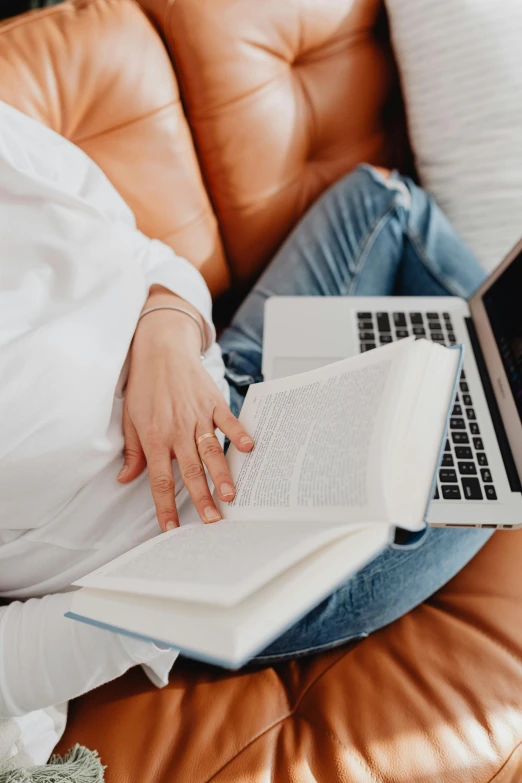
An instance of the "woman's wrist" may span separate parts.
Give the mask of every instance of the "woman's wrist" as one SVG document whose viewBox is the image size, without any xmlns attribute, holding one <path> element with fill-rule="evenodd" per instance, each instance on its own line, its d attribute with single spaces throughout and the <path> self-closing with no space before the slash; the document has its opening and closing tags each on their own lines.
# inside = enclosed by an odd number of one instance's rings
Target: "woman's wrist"
<svg viewBox="0 0 522 783">
<path fill-rule="evenodd" d="M 142 310 L 142 314 L 153 308 L 161 308 L 149 313 L 138 321 L 135 334 L 135 340 L 144 337 L 147 341 L 152 340 L 156 343 L 168 344 L 170 349 L 185 354 L 200 356 L 205 348 L 206 340 L 206 326 L 199 312 L 182 298 L 162 287 L 155 285 L 151 289 L 147 300 Z M 171 307 L 178 307 L 187 312 L 171 309 Z"/>
</svg>

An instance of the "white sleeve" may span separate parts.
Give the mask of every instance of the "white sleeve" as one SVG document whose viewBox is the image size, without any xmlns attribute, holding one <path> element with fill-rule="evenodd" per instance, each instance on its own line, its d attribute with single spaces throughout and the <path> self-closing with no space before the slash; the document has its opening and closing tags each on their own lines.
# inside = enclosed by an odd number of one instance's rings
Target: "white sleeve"
<svg viewBox="0 0 522 783">
<path fill-rule="evenodd" d="M 136 228 L 136 222 L 132 211 L 97 164 L 78 147 L 54 131 L 10 106 L 0 101 L 0 160 L 32 179 L 34 183 L 44 183 L 81 200 L 95 210 L 114 226 L 119 228 L 130 243 L 143 272 L 147 288 L 154 284 L 162 285 L 185 300 L 198 310 L 207 325 L 208 345 L 215 340 L 215 331 L 212 322 L 212 306 L 210 293 L 202 276 L 196 268 L 160 240 L 148 238 Z"/>
<path fill-rule="evenodd" d="M 137 229 L 131 229 L 128 235 L 132 243 L 134 253 L 144 273 L 148 288 L 155 284 L 161 285 L 182 298 L 194 307 L 200 313 L 204 320 L 207 332 L 207 346 L 214 342 L 216 335 L 212 319 L 212 302 L 209 290 L 203 278 L 197 269 L 185 259 L 176 255 L 171 248 L 158 240 L 151 240 Z"/>
<path fill-rule="evenodd" d="M 23 602 L 14 602 L 0 609 L 0 719 L 19 716 L 69 700 L 118 677 L 135 665 L 142 664 L 150 679 L 158 686 L 166 684 L 169 672 L 177 655 L 176 650 L 161 650 L 152 644 L 93 627 L 64 617 L 69 608 L 72 592 L 47 596 Z"/>
</svg>

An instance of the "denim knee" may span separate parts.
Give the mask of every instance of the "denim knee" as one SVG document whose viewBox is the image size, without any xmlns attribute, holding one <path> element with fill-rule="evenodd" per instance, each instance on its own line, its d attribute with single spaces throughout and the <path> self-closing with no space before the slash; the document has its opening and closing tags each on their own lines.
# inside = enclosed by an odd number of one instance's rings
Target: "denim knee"
<svg viewBox="0 0 522 783">
<path fill-rule="evenodd" d="M 328 206 L 328 201 L 333 202 L 336 208 L 341 209 L 344 216 L 360 216 L 367 225 L 372 225 L 372 219 L 378 219 L 389 210 L 403 208 L 409 210 L 411 202 L 409 190 L 403 179 L 394 170 L 387 178 L 381 171 L 368 164 L 361 164 L 334 184 L 323 197 L 325 205 Z"/>
</svg>

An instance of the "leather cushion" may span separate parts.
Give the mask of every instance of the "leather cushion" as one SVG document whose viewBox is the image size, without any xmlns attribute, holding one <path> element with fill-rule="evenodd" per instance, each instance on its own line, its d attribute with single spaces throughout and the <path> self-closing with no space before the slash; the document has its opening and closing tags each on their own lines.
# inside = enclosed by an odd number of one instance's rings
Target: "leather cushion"
<svg viewBox="0 0 522 783">
<path fill-rule="evenodd" d="M 335 783 L 519 783 L 522 778 L 522 586 L 522 532 L 497 532 L 475 559 L 430 601 L 356 646 L 275 667 L 236 675 L 196 664 L 176 664 L 168 688 L 156 692 L 139 669 L 71 704 L 69 726 L 59 747 L 63 751 L 77 741 L 98 749 L 107 768 L 107 783 L 207 783 L 266 783 Z"/>
<path fill-rule="evenodd" d="M 77 0 L 34 14 L 27 14 L 0 25 L 0 98 L 52 128 L 78 145 L 101 166 L 135 213 L 139 228 L 149 236 L 160 238 L 200 268 L 215 294 L 227 288 L 229 277 L 215 220 L 202 180 L 190 133 L 181 105 L 177 83 L 167 53 L 158 33 L 132 0 Z"/>
<path fill-rule="evenodd" d="M 187 113 L 197 145 L 199 158 L 219 222 L 229 261 L 238 282 L 250 281 L 267 263 L 299 217 L 328 185 L 361 162 L 403 165 L 407 146 L 403 131 L 399 152 L 392 131 L 403 125 L 395 67 L 388 42 L 382 0 L 283 0 L 140 0 L 164 32 L 175 65 Z"/>
</svg>

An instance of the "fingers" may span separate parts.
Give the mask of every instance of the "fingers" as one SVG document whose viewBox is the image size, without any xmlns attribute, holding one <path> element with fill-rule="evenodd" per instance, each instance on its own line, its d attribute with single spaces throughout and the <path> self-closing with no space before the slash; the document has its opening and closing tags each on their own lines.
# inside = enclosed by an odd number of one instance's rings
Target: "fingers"
<svg viewBox="0 0 522 783">
<path fill-rule="evenodd" d="M 214 420 L 215 424 L 230 440 L 241 452 L 248 452 L 253 448 L 254 444 L 253 440 L 246 431 L 235 416 L 231 412 L 227 405 L 217 406 L 214 412 Z"/>
<path fill-rule="evenodd" d="M 216 506 L 212 497 L 200 456 L 197 450 L 195 441 L 191 441 L 181 448 L 175 448 L 179 465 L 184 482 L 202 521 L 206 523 L 216 522 L 221 519 L 221 515 Z M 212 440 L 220 447 L 216 438 L 206 440 Z"/>
<path fill-rule="evenodd" d="M 235 495 L 235 488 L 228 468 L 223 450 L 217 437 L 213 436 L 201 440 L 198 446 L 199 455 L 209 472 L 217 492 L 221 500 L 228 502 L 232 501 Z M 196 431 L 196 442 L 200 434 L 214 432 L 215 424 L 211 423 L 201 432 Z"/>
<path fill-rule="evenodd" d="M 139 437 L 125 406 L 123 416 L 124 452 L 124 464 L 118 475 L 117 480 L 121 483 L 127 483 L 133 480 L 142 473 L 146 466 L 146 461 Z"/>
<path fill-rule="evenodd" d="M 175 484 L 173 475 L 171 451 L 159 433 L 152 432 L 148 434 L 145 446 L 145 454 L 147 461 L 151 489 L 159 524 L 163 531 L 167 531 L 179 526 L 179 520 L 175 500 Z"/>
</svg>

